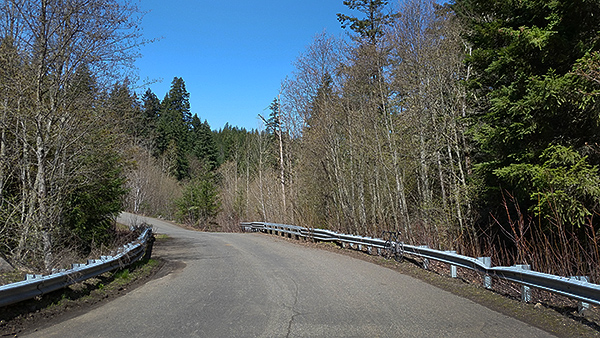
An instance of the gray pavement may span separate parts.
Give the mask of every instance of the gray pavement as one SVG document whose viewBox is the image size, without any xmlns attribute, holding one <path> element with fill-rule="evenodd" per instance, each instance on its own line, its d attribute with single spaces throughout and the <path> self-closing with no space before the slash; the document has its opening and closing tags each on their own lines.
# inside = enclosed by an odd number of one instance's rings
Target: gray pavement
<svg viewBox="0 0 600 338">
<path fill-rule="evenodd" d="M 156 253 L 166 259 L 183 262 L 185 267 L 164 277 L 153 280 L 129 293 L 85 314 L 31 334 L 30 337 L 550 337 L 548 333 L 427 284 L 389 269 L 343 255 L 298 245 L 260 234 L 203 233 L 185 230 L 162 221 L 124 214 L 122 221 L 147 222 L 154 225 L 155 232 L 167 234 L 174 239 L 168 250 Z"/>
</svg>

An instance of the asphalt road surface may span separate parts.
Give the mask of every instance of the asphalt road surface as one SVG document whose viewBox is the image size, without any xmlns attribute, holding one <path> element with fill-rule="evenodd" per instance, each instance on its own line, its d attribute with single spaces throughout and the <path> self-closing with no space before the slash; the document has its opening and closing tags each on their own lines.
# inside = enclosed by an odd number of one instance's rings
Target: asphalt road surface
<svg viewBox="0 0 600 338">
<path fill-rule="evenodd" d="M 160 253 L 163 258 L 181 262 L 181 269 L 161 278 L 153 280 L 129 293 L 87 313 L 31 334 L 30 337 L 328 337 L 549 337 L 548 333 L 407 276 L 386 268 L 343 255 L 299 245 L 256 233 L 235 234 L 223 233 L 206 233 L 184 230 L 162 221 L 124 214 L 121 221 L 138 222 L 145 221 L 153 225 L 155 232 L 167 234 L 174 239 L 168 251 Z"/>
</svg>

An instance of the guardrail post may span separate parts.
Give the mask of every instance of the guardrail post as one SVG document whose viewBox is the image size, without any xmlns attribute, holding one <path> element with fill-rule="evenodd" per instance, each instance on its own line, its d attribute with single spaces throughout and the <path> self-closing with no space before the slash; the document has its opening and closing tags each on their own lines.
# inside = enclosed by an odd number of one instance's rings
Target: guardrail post
<svg viewBox="0 0 600 338">
<path fill-rule="evenodd" d="M 150 235 L 147 240 L 146 246 L 146 250 L 143 258 L 141 259 L 145 260 L 149 260 L 151 258 L 153 247 L 153 245 L 156 239 L 154 235 L 155 234 L 150 233 Z"/>
<path fill-rule="evenodd" d="M 372 246 L 368 246 L 367 249 L 367 251 L 369 255 L 372 255 Z"/>
<path fill-rule="evenodd" d="M 451 264 L 450 267 L 451 274 L 451 278 L 457 278 L 457 266 Z M 452 254 L 456 254 L 456 251 L 452 250 L 445 251 Z"/>
<path fill-rule="evenodd" d="M 584 311 L 589 309 L 590 308 L 590 304 L 585 302 L 579 301 L 578 304 L 578 313 L 581 315 L 583 315 Z M 589 282 L 589 277 L 585 276 L 571 276 L 570 279 L 585 282 Z"/>
<path fill-rule="evenodd" d="M 525 285 L 521 285 L 521 300 L 526 303 L 531 302 L 531 289 L 530 287 Z M 516 268 L 526 270 L 531 270 L 531 269 L 530 265 L 522 264 L 524 265 L 515 265 Z"/>
<path fill-rule="evenodd" d="M 424 258 L 422 262 L 423 269 L 428 270 L 429 262 L 430 261 L 426 258 Z M 418 248 L 423 248 L 427 249 L 429 247 L 426 245 L 419 245 Z"/>
<path fill-rule="evenodd" d="M 477 259 L 484 265 L 486 269 L 492 268 L 491 267 L 491 257 L 478 257 Z M 489 275 L 486 270 L 486 273 L 484 277 L 484 287 L 487 289 L 492 289 L 492 279 L 490 275 Z"/>
<path fill-rule="evenodd" d="M 429 262 L 430 261 L 426 258 L 424 258 L 422 264 L 424 269 L 427 270 L 428 270 Z"/>
</svg>

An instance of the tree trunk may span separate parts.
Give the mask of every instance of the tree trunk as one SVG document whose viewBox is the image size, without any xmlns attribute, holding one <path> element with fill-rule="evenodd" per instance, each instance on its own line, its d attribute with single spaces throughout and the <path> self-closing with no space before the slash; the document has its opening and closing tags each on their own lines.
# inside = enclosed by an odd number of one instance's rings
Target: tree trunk
<svg viewBox="0 0 600 338">
<path fill-rule="evenodd" d="M 283 149 L 282 130 L 280 124 L 277 129 L 277 133 L 279 142 L 279 150 L 280 172 L 280 180 L 282 196 L 283 210 L 283 216 L 285 220 L 287 217 L 286 192 L 285 169 Z"/>
<path fill-rule="evenodd" d="M 8 103 L 7 104 L 8 99 L 5 99 L 4 106 L 2 109 L 2 122 L 0 122 L 0 209 L 4 204 L 4 186 L 6 178 L 6 170 L 5 166 L 7 166 L 9 162 L 6 156 L 7 139 L 6 130 L 7 117 Z"/>
</svg>

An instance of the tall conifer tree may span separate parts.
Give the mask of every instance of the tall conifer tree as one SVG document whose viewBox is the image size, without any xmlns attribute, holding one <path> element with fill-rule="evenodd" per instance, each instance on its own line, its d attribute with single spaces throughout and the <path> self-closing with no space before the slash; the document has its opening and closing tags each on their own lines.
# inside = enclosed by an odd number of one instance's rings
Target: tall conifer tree
<svg viewBox="0 0 600 338">
<path fill-rule="evenodd" d="M 218 164 L 218 160 L 217 149 L 213 134 L 207 121 L 201 122 L 197 115 L 193 115 L 191 124 L 192 126 L 192 138 L 191 142 L 193 147 L 192 152 L 198 159 L 206 165 L 208 170 L 214 170 Z"/>
<path fill-rule="evenodd" d="M 600 163 L 597 149 L 593 151 L 590 145 L 597 144 L 600 133 L 599 107 L 595 96 L 585 95 L 598 85 L 583 77 L 575 74 L 576 66 L 584 57 L 599 50 L 600 3 L 596 1 L 574 0 L 530 1 L 510 1 L 456 0 L 454 6 L 455 11 L 468 27 L 466 38 L 474 47 L 468 62 L 475 74 L 467 83 L 471 94 L 473 112 L 471 116 L 474 139 L 478 147 L 476 170 L 487 187 L 485 198 L 488 213 L 501 206 L 502 191 L 509 191 L 521 203 L 541 221 L 564 222 L 576 226 L 582 225 L 587 217 L 599 211 L 600 193 L 596 188 L 600 183 L 596 165 Z"/>
<path fill-rule="evenodd" d="M 186 157 L 190 149 L 189 141 L 192 118 L 190 110 L 189 96 L 182 78 L 175 77 L 172 82 L 170 90 L 166 95 L 161 104 L 160 117 L 159 115 L 157 130 L 157 147 L 159 154 L 163 154 L 168 151 L 175 152 L 173 154 L 175 162 L 172 168 L 172 173 L 180 180 L 188 176 L 189 163 Z"/>
</svg>

